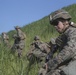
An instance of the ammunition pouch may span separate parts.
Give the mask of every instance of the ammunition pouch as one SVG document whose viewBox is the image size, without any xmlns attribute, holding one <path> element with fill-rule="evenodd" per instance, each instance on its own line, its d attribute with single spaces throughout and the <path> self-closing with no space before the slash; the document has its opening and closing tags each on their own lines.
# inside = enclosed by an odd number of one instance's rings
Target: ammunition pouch
<svg viewBox="0 0 76 75">
<path fill-rule="evenodd" d="M 55 40 L 56 43 L 61 49 L 66 45 L 67 39 L 65 34 L 60 35 L 57 39 L 56 37 L 56 42 Z"/>
</svg>

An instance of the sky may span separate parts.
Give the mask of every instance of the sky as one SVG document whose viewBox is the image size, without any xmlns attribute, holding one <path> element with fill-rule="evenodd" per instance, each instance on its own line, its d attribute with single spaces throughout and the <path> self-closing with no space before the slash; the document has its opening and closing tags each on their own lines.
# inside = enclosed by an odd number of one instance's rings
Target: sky
<svg viewBox="0 0 76 75">
<path fill-rule="evenodd" d="M 76 0 L 0 0 L 0 34 L 3 32 L 9 32 L 10 30 L 14 30 L 14 26 L 18 26 L 22 27 L 35 21 L 39 20 L 48 15 L 52 12 L 54 11 L 70 5 L 72 4 L 76 4 Z"/>
</svg>

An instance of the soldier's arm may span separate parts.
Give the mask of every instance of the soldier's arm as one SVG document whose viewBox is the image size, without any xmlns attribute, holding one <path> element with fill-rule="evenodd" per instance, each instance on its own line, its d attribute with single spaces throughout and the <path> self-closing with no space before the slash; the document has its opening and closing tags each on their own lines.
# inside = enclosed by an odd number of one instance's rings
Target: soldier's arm
<svg viewBox="0 0 76 75">
<path fill-rule="evenodd" d="M 50 52 L 47 54 L 46 61 L 47 62 L 52 59 L 55 52 L 57 52 L 58 48 L 57 45 L 53 45 L 55 46 L 52 46 Z"/>
<path fill-rule="evenodd" d="M 30 45 L 29 52 L 28 51 L 27 56 L 31 54 L 32 54 L 32 53 L 35 48 L 34 44 L 33 43 Z"/>
<path fill-rule="evenodd" d="M 59 65 L 71 59 L 76 51 L 76 30 L 72 30 L 74 31 L 69 31 L 68 36 L 67 34 L 68 39 L 67 37 L 68 40 L 66 46 L 64 46 L 64 47 L 61 51 L 54 59 L 48 61 L 50 62 L 47 63 L 48 69 L 52 70 L 58 67 L 58 65 Z"/>
<path fill-rule="evenodd" d="M 18 29 L 17 34 L 20 39 L 25 39 L 26 37 L 26 36 L 20 29 L 19 31 Z"/>
<path fill-rule="evenodd" d="M 9 37 L 8 34 L 6 39 L 9 40 Z"/>
</svg>

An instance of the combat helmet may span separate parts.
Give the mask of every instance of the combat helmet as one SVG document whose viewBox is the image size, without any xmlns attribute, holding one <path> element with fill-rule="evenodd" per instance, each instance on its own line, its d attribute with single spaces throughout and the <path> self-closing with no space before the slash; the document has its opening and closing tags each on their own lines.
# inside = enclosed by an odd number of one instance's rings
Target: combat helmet
<svg viewBox="0 0 76 75">
<path fill-rule="evenodd" d="M 15 26 L 15 29 L 20 29 L 20 27 L 19 26 Z"/>
<path fill-rule="evenodd" d="M 54 12 L 50 15 L 50 24 L 54 24 L 54 23 L 57 19 L 61 19 L 68 20 L 68 22 L 71 18 L 70 14 L 66 11 L 62 9 L 61 9 L 59 10 L 58 10 Z"/>
<path fill-rule="evenodd" d="M 34 39 L 35 40 L 40 40 L 40 37 L 39 36 L 35 36 Z"/>
<path fill-rule="evenodd" d="M 2 32 L 2 34 L 7 34 L 4 32 Z"/>
</svg>

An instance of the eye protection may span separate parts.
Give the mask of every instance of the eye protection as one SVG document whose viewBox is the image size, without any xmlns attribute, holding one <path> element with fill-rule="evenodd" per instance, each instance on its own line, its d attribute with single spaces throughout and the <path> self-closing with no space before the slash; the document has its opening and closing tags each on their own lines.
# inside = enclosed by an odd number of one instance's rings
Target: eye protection
<svg viewBox="0 0 76 75">
<path fill-rule="evenodd" d="M 53 26 L 57 26 L 59 22 L 57 19 L 55 22 L 54 20 L 53 24 L 52 22 Z"/>
<path fill-rule="evenodd" d="M 57 26 L 59 22 L 65 22 L 67 20 L 62 19 L 58 19 L 54 21 L 53 21 L 52 25 L 55 26 Z"/>
</svg>

